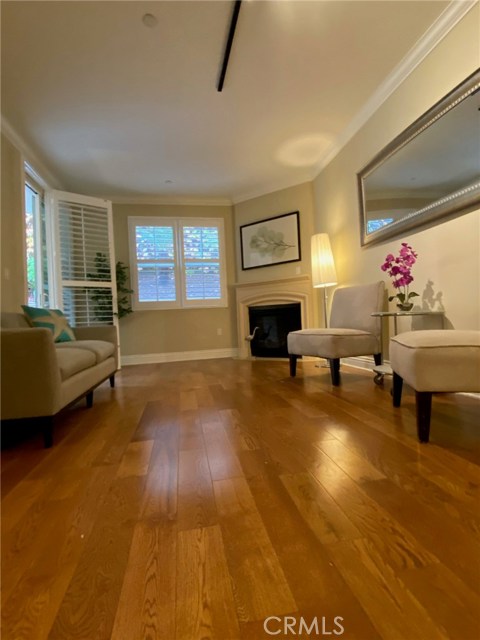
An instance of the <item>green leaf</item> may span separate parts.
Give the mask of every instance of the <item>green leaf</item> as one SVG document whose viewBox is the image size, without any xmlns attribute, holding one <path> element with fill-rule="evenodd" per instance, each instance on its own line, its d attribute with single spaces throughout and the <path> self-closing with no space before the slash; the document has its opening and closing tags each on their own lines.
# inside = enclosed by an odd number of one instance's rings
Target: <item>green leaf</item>
<svg viewBox="0 0 480 640">
<path fill-rule="evenodd" d="M 116 269 L 118 318 L 121 318 L 133 312 L 133 310 L 130 305 L 128 296 L 133 293 L 133 290 L 126 287 L 128 279 L 128 266 L 119 260 L 115 265 Z M 100 320 L 110 308 L 111 302 L 111 296 L 108 289 L 93 289 L 91 293 L 91 299 L 95 304 L 95 316 Z M 106 280 L 110 279 L 110 270 L 106 254 L 97 251 L 94 261 L 95 263 L 96 273 L 92 274 L 88 274 L 88 278 L 95 280 Z"/>
</svg>

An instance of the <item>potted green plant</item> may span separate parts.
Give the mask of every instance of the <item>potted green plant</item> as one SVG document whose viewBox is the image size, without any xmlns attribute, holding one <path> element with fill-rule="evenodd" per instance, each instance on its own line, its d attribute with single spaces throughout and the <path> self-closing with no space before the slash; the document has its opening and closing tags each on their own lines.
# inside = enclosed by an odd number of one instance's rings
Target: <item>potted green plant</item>
<svg viewBox="0 0 480 640">
<path fill-rule="evenodd" d="M 121 261 L 117 261 L 116 266 L 116 274 L 117 304 L 118 310 L 116 315 L 120 318 L 124 317 L 133 312 L 130 301 L 130 296 L 134 291 L 127 286 L 128 280 L 128 266 Z M 91 299 L 95 304 L 94 312 L 97 319 L 103 319 L 111 310 L 111 295 L 108 289 L 99 288 L 94 290 Z M 109 262 L 106 255 L 101 252 L 97 252 L 94 260 L 96 272 L 92 274 L 87 274 L 88 278 L 96 280 L 109 280 L 111 276 Z"/>
</svg>

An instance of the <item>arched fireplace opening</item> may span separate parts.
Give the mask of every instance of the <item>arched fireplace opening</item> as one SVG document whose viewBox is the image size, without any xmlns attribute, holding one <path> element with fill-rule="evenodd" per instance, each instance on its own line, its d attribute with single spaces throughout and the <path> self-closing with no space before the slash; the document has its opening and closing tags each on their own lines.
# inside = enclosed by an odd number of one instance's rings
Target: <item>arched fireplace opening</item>
<svg viewBox="0 0 480 640">
<path fill-rule="evenodd" d="M 248 308 L 249 319 L 251 355 L 257 357 L 288 358 L 287 339 L 288 332 L 302 328 L 301 313 L 301 303 L 290 303 L 256 306 L 252 306 Z"/>
</svg>

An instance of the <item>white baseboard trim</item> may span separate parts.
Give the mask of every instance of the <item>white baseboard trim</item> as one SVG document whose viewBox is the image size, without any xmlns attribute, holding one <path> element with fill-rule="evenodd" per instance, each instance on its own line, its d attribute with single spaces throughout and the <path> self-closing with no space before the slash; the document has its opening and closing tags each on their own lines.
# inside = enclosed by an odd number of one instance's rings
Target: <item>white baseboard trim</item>
<svg viewBox="0 0 480 640">
<path fill-rule="evenodd" d="M 121 362 L 122 366 L 141 364 L 151 364 L 184 361 L 227 358 L 238 358 L 238 348 L 228 348 L 223 349 L 203 350 L 183 352 L 174 352 L 147 354 L 127 355 L 121 356 Z"/>
<path fill-rule="evenodd" d="M 342 358 L 341 362 L 350 366 L 369 370 L 373 370 L 375 365 L 374 361 L 372 357 L 364 356 L 357 357 Z M 384 360 L 383 364 L 390 364 L 388 360 Z"/>
</svg>

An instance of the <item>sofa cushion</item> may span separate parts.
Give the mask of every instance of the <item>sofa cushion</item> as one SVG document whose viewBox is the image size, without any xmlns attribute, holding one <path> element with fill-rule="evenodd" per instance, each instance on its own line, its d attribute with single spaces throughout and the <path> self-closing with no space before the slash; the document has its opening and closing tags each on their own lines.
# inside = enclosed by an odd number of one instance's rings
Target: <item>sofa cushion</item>
<svg viewBox="0 0 480 640">
<path fill-rule="evenodd" d="M 96 362 L 95 354 L 91 351 L 83 349 L 78 349 L 71 347 L 67 347 L 69 348 L 57 349 L 57 359 L 60 371 L 62 381 L 66 380 L 76 374 L 88 368 L 95 366 Z"/>
<path fill-rule="evenodd" d="M 75 340 L 75 336 L 72 329 L 69 325 L 67 320 L 62 311 L 55 309 L 38 308 L 22 305 L 26 317 L 32 327 L 43 327 L 51 330 L 54 337 L 54 342 L 67 342 Z"/>
<path fill-rule="evenodd" d="M 115 345 L 110 342 L 99 340 L 77 340 L 73 343 L 60 343 L 56 345 L 56 348 L 60 350 L 64 348 L 67 349 L 73 347 L 76 349 L 82 349 L 94 354 L 96 364 L 101 363 L 109 357 L 114 355 Z"/>
</svg>

